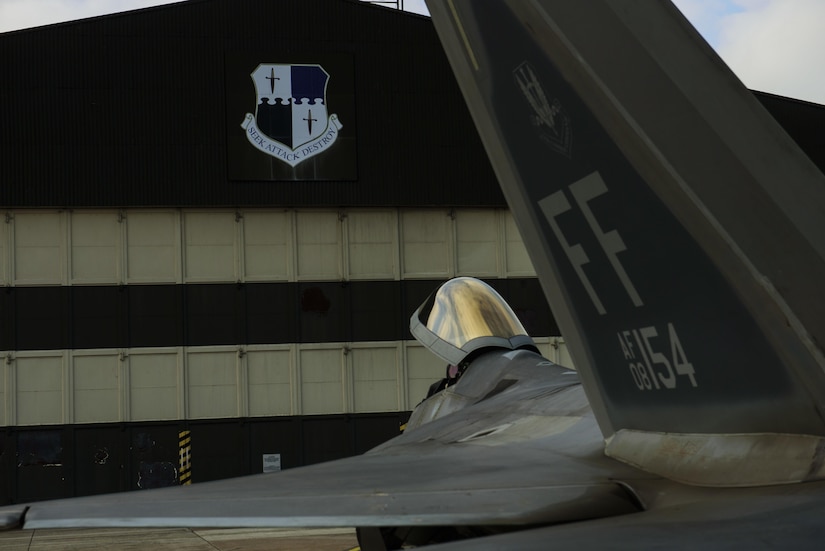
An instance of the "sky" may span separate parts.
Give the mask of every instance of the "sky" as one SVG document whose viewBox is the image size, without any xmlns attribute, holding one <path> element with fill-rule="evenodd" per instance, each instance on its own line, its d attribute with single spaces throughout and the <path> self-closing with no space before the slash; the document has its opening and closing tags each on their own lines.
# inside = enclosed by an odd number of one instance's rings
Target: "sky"
<svg viewBox="0 0 825 551">
<path fill-rule="evenodd" d="M 734 72 L 749 88 L 817 103 L 825 105 L 825 0 L 673 0 L 677 6 Z M 172 3 L 168 0 L 0 0 L 0 33 L 20 29 L 158 5 Z M 405 9 L 419 13 L 427 13 L 423 0 L 401 0 Z"/>
</svg>

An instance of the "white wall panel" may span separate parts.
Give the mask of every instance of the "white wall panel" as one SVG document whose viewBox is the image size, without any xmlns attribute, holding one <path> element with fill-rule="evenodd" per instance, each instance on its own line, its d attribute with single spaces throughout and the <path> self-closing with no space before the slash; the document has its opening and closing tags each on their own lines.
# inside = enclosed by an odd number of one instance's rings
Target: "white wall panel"
<svg viewBox="0 0 825 551">
<path fill-rule="evenodd" d="M 398 275 L 397 264 L 397 225 L 395 212 L 390 211 L 353 211 L 347 215 L 349 279 L 397 279 Z"/>
<path fill-rule="evenodd" d="M 103 212 L 73 212 L 70 216 L 71 238 L 70 252 L 71 279 L 72 283 L 120 283 L 121 244 L 121 230 L 117 212 L 105 211 Z"/>
<path fill-rule="evenodd" d="M 172 283 L 180 281 L 181 268 L 180 217 L 176 211 L 168 210 L 166 211 L 129 211 L 126 216 L 127 234 L 127 281 L 131 283 Z"/>
<path fill-rule="evenodd" d="M 188 397 L 188 418 L 208 418 L 235 417 L 239 415 L 238 398 L 238 359 L 236 350 L 216 350 L 200 349 L 195 352 L 190 350 L 187 356 L 187 365 L 186 374 Z"/>
<path fill-rule="evenodd" d="M 340 413 L 345 412 L 345 393 L 343 377 L 343 353 L 341 348 L 301 348 L 299 352 L 299 363 L 301 382 L 301 396 L 302 414 L 317 414 Z"/>
<path fill-rule="evenodd" d="M 431 277 L 442 278 L 450 277 L 452 273 L 451 248 L 452 239 L 451 220 L 445 211 L 438 210 L 431 211 L 403 211 L 401 216 L 403 275 L 410 278 L 420 278 Z"/>
<path fill-rule="evenodd" d="M 15 370 L 16 390 L 15 402 L 16 406 L 16 419 L 18 425 L 58 424 L 64 423 L 64 359 L 62 354 L 47 354 L 41 355 L 28 354 L 17 356 L 13 364 Z"/>
<path fill-rule="evenodd" d="M 184 217 L 185 251 L 185 281 L 219 281 L 230 282 L 237 281 L 236 266 L 236 243 L 237 225 L 234 212 L 185 212 Z"/>
<path fill-rule="evenodd" d="M 244 277 L 245 281 L 276 280 L 288 280 L 291 272 L 292 212 L 244 212 L 243 226 L 244 248 Z"/>
<path fill-rule="evenodd" d="M 446 363 L 422 346 L 410 340 L 406 345 L 405 349 L 408 379 L 408 408 L 412 409 L 419 403 L 426 398 L 429 387 L 444 377 L 446 372 Z"/>
<path fill-rule="evenodd" d="M 299 280 L 310 280 L 314 279 L 329 280 L 342 279 L 341 258 L 342 249 L 339 216 L 337 212 L 297 212 L 296 217 L 297 264 L 297 276 Z"/>
<path fill-rule="evenodd" d="M 499 232 L 496 211 L 492 210 L 474 211 L 470 210 L 457 210 L 455 221 L 456 227 L 457 273 L 464 276 L 491 277 L 497 276 L 499 272 L 498 263 L 498 254 Z"/>
<path fill-rule="evenodd" d="M 246 354 L 247 369 L 249 416 L 288 415 L 293 413 L 292 370 L 292 353 L 288 347 L 274 350 L 248 350 Z"/>
<path fill-rule="evenodd" d="M 544 337 L 540 338 L 533 338 L 541 354 L 551 361 L 557 364 L 568 368 L 575 369 L 567 345 L 562 337 Z"/>
<path fill-rule="evenodd" d="M 398 346 L 382 346 L 380 347 L 352 347 L 350 354 L 353 377 L 353 411 L 358 412 L 396 411 L 401 409 L 399 402 L 399 361 Z"/>
<path fill-rule="evenodd" d="M 6 426 L 12 424 L 13 415 L 7 415 L 7 408 L 13 401 L 8 399 L 7 389 L 9 385 L 8 381 L 10 376 L 9 372 L 11 368 L 4 362 L 4 355 L 0 355 L 0 426 Z"/>
<path fill-rule="evenodd" d="M 124 211 L 125 220 L 115 211 L 11 211 L 10 223 L 0 223 L 0 281 L 20 285 L 111 283 L 170 283 L 186 281 L 300 281 L 353 279 L 448 278 L 456 273 L 484 277 L 535 275 L 510 212 L 479 209 L 436 210 L 358 209 L 344 214 L 331 210 L 288 211 L 261 208 L 243 212 L 239 222 L 234 211 L 157 209 Z M 234 347 L 133 350 L 122 363 L 112 352 L 23 352 L 8 366 L 5 381 L 0 376 L 0 423 L 27 425 L 76 422 L 143 421 L 167 419 L 389 411 L 414 407 L 424 398 L 430 385 L 444 376 L 444 362 L 414 343 L 355 343 L 345 356 L 341 344 L 254 346 L 240 359 Z M 539 339 L 540 349 L 554 362 L 571 365 L 564 343 Z"/>
<path fill-rule="evenodd" d="M 128 358 L 129 402 L 129 421 L 176 419 L 184 412 L 180 403 L 181 391 L 179 384 L 180 357 L 177 350 L 157 351 L 136 350 L 131 352 Z"/>
<path fill-rule="evenodd" d="M 118 355 L 114 353 L 106 354 L 92 354 L 88 355 L 75 353 L 72 358 L 72 367 L 74 395 L 72 402 L 74 410 L 73 421 L 79 423 L 102 422 L 116 422 L 121 420 L 120 407 L 120 363 Z"/>
<path fill-rule="evenodd" d="M 503 211 L 504 219 L 505 249 L 505 271 L 507 276 L 535 276 L 535 271 L 531 262 L 512 215 L 509 211 Z"/>
<path fill-rule="evenodd" d="M 61 284 L 65 282 L 66 267 L 66 233 L 65 214 L 54 212 L 17 212 L 14 216 L 14 284 Z"/>
</svg>

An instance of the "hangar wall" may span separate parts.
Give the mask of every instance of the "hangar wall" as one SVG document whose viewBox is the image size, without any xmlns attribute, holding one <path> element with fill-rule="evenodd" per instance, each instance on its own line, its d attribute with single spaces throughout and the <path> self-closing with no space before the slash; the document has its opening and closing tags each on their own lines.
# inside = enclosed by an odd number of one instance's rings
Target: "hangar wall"
<svg viewBox="0 0 825 551">
<path fill-rule="evenodd" d="M 442 376 L 442 364 L 411 340 L 406 324 L 410 314 L 442 280 L 460 274 L 484 278 L 510 302 L 547 357 L 565 365 L 570 361 L 429 19 L 350 0 L 193 0 L 153 8 L 0 35 L 0 135 L 0 358 L 0 504 L 177 483 L 180 432 L 190 432 L 195 482 L 262 471 L 262 453 L 279 453 L 283 469 L 362 452 L 394 435 L 431 381 Z M 291 168 L 256 148 L 240 125 L 257 106 L 251 75 L 260 67 L 272 69 L 259 81 L 277 82 L 276 68 L 321 64 L 329 76 L 329 105 L 343 125 L 335 149 Z M 820 127 L 825 115 L 820 107 L 758 94 L 814 161 L 823 167 Z M 318 121 L 318 111 L 299 120 Z"/>
<path fill-rule="evenodd" d="M 122 210 L 10 210 L 0 229 L 0 275 L 6 288 L 0 336 L 4 386 L 0 386 L 0 419 L 6 426 L 403 411 L 408 411 L 424 397 L 429 384 L 443 375 L 442 363 L 410 338 L 405 324 L 411 312 L 440 281 L 463 274 L 487 279 L 510 299 L 549 356 L 558 355 L 558 333 L 546 304 L 533 302 L 540 290 L 509 211 L 501 209 L 186 209 Z"/>
<path fill-rule="evenodd" d="M 0 424 L 0 502 L 15 502 L 176 483 L 179 431 L 190 431 L 194 482 L 261 471 L 262 453 L 279 453 L 286 468 L 361 452 L 392 436 L 432 381 L 442 376 L 442 364 L 411 340 L 406 323 L 411 312 L 444 278 L 465 274 L 483 277 L 509 300 L 548 353 L 559 354 L 557 331 L 429 18 L 349 0 L 194 0 L 0 35 L 0 66 L 9 77 L 0 80 L 0 281 Z M 267 112 L 290 77 L 313 77 L 301 90 L 319 90 L 317 76 L 327 85 L 308 106 L 293 122 L 311 134 L 303 145 L 294 132 L 264 143 Z M 296 157 L 321 152 L 294 165 Z"/>
<path fill-rule="evenodd" d="M 509 211 L 499 208 L 266 208 L 6 209 L 0 229 L 0 387 L 0 502 L 9 503 L 169 485 L 178 481 L 178 433 L 191 433 L 191 473 L 195 482 L 261 472 L 263 454 L 277 454 L 282 469 L 363 452 L 394 435 L 431 383 L 443 376 L 444 363 L 410 338 L 408 316 L 444 279 L 460 275 L 480 276 L 508 299 L 547 357 L 569 366 L 569 360 Z"/>
</svg>

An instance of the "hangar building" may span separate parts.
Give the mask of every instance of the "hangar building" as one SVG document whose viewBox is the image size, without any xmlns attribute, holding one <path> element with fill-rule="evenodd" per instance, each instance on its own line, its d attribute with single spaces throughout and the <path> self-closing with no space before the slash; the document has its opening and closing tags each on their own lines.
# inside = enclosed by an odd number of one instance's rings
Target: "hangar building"
<svg viewBox="0 0 825 551">
<path fill-rule="evenodd" d="M 194 482 L 260 472 L 264 467 L 285 468 L 360 453 L 390 437 L 444 371 L 444 364 L 412 340 L 407 324 L 411 312 L 445 279 L 463 274 L 485 279 L 510 302 L 546 357 L 568 364 L 563 344 L 429 18 L 351 0 L 193 0 L 170 5 L 0 35 L 0 283 L 0 425 L 0 504 L 175 484 L 189 467 Z M 760 98 L 822 167 L 823 108 L 762 94 Z"/>
</svg>

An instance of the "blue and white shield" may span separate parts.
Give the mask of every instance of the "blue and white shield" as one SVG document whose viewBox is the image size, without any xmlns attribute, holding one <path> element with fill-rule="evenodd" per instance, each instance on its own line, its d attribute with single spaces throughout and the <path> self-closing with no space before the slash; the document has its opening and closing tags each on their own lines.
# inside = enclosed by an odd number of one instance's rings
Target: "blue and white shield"
<svg viewBox="0 0 825 551">
<path fill-rule="evenodd" d="M 294 167 L 301 162 L 327 150 L 335 141 L 342 126 L 335 115 L 328 115 L 326 95 L 329 74 L 318 64 L 261 64 L 250 74 L 256 88 L 257 104 L 255 115 L 247 113 L 242 125 L 250 143 L 258 149 Z"/>
</svg>

